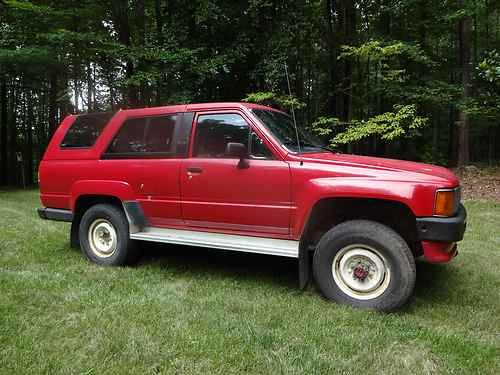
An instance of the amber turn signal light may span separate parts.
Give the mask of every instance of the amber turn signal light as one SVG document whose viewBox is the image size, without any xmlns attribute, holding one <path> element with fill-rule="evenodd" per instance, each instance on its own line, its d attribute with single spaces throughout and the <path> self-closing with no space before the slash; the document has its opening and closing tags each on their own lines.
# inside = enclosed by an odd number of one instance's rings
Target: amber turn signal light
<svg viewBox="0 0 500 375">
<path fill-rule="evenodd" d="M 455 195 L 456 195 L 454 190 L 438 190 L 436 193 L 434 212 L 434 215 L 439 216 L 453 216 L 455 209 Z"/>
</svg>

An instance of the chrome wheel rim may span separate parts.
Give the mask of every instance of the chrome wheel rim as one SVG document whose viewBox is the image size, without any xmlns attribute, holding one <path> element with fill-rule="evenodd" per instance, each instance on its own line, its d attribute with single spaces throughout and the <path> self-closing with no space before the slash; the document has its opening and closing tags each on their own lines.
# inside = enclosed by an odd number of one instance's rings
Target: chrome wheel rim
<svg viewBox="0 0 500 375">
<path fill-rule="evenodd" d="M 106 258 L 111 256 L 115 253 L 117 246 L 117 234 L 115 229 L 111 222 L 105 219 L 95 219 L 90 226 L 88 232 L 88 239 L 91 251 L 97 256 L 101 258 Z"/>
<path fill-rule="evenodd" d="M 353 298 L 361 300 L 367 300 L 376 298 L 386 291 L 390 282 L 391 274 L 388 263 L 384 256 L 378 251 L 371 247 L 359 244 L 353 244 L 343 248 L 335 255 L 332 265 L 332 272 L 334 280 L 337 285 L 344 293 Z"/>
</svg>

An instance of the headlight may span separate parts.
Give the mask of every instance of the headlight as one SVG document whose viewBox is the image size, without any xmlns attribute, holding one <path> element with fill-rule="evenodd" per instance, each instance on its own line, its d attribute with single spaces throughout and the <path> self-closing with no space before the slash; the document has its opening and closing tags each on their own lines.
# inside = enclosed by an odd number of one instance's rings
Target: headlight
<svg viewBox="0 0 500 375">
<path fill-rule="evenodd" d="M 452 189 L 439 189 L 436 191 L 434 209 L 434 215 L 437 216 L 446 216 L 444 217 L 453 216 L 458 210 L 460 199 L 460 187 Z"/>
</svg>

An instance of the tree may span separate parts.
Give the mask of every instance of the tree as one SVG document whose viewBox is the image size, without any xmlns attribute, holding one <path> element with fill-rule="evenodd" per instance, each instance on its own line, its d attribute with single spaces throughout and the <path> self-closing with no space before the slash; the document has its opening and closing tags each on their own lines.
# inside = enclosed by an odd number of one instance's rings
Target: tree
<svg viewBox="0 0 500 375">
<path fill-rule="evenodd" d="M 461 70 L 461 81 L 463 89 L 463 100 L 466 101 L 469 99 L 471 90 L 471 34 L 471 16 L 464 12 L 463 16 L 459 18 L 458 28 L 459 50 L 459 58 Z M 469 118 L 465 110 L 459 110 L 458 131 L 458 154 L 457 161 L 459 167 L 469 163 L 470 158 L 469 151 Z M 464 0 L 458 0 L 459 7 L 464 8 Z"/>
<path fill-rule="evenodd" d="M 339 149 L 365 154 L 385 155 L 444 164 L 448 161 L 497 163 L 500 134 L 499 86 L 496 74 L 499 66 L 500 24 L 500 2 L 488 0 L 446 0 L 439 2 L 424 0 L 244 0 L 204 0 L 189 2 L 177 0 L 84 0 L 0 0 L 0 185 L 17 184 L 15 152 L 23 152 L 28 180 L 35 179 L 37 166 L 49 139 L 66 114 L 144 106 L 203 101 L 233 101 L 243 99 L 267 103 L 287 110 L 293 102 L 299 124 L 314 128 L 328 141 L 333 141 Z M 289 68 L 292 96 L 288 93 L 283 67 L 286 62 Z"/>
</svg>

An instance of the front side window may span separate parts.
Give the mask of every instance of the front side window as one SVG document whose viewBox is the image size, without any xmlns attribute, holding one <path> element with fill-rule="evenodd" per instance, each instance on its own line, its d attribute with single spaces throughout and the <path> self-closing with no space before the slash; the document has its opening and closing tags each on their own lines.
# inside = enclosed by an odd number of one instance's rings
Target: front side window
<svg viewBox="0 0 500 375">
<path fill-rule="evenodd" d="M 97 139 L 101 134 L 107 124 L 114 114 L 114 112 L 107 112 L 103 113 L 99 113 L 82 115 L 78 115 L 75 120 L 66 133 L 60 146 L 62 148 L 83 148 L 92 147 L 95 143 Z"/>
<path fill-rule="evenodd" d="M 227 158 L 226 150 L 228 143 L 241 143 L 247 146 L 249 139 L 250 129 L 243 117 L 237 114 L 212 114 L 208 115 L 200 115 L 197 120 L 193 156 L 201 158 Z"/>
<path fill-rule="evenodd" d="M 250 127 L 241 115 L 235 114 L 211 114 L 209 115 L 200 115 L 197 121 L 193 153 L 193 157 L 206 158 L 229 158 L 226 152 L 228 143 L 242 143 L 247 147 L 251 158 L 268 159 L 273 159 L 273 155 L 264 143 L 255 132 L 251 131 Z"/>
<path fill-rule="evenodd" d="M 177 115 L 165 115 L 167 116 L 135 118 L 126 120 L 109 146 L 105 156 L 110 157 L 139 157 L 143 156 L 174 157 L 180 156 L 176 146 L 175 138 Z"/>
</svg>

